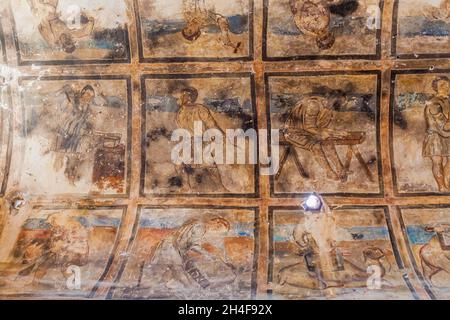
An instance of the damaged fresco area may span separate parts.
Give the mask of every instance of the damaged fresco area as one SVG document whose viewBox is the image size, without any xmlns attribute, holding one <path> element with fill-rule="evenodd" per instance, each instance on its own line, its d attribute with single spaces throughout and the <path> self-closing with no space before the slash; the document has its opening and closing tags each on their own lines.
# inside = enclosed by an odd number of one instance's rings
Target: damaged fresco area
<svg viewBox="0 0 450 320">
<path fill-rule="evenodd" d="M 413 297 L 403 277 L 403 273 L 398 264 L 398 249 L 392 246 L 390 221 L 384 208 L 349 208 L 326 211 L 319 214 L 294 210 L 274 209 L 271 214 L 271 249 L 272 254 L 269 271 L 270 293 L 274 299 L 296 299 L 313 298 L 342 299 L 412 299 Z M 378 290 L 372 290 L 376 285 Z M 378 282 L 373 282 L 376 277 Z"/>
<path fill-rule="evenodd" d="M 140 59 L 146 62 L 169 61 L 216 61 L 239 60 L 251 58 L 252 54 L 253 24 L 253 0 L 230 0 L 226 1 L 214 0 L 203 1 L 193 0 L 135 0 L 135 8 L 139 17 L 141 42 Z"/>
<path fill-rule="evenodd" d="M 255 210 L 250 209 L 226 208 L 221 209 L 169 207 L 165 208 L 141 208 L 133 247 L 118 284 L 111 289 L 107 296 L 117 299 L 250 299 L 256 291 L 255 275 L 257 248 L 257 229 Z"/>
<path fill-rule="evenodd" d="M 394 177 L 396 185 L 396 190 L 400 195 L 417 194 L 448 193 L 450 185 L 449 139 L 450 100 L 449 96 L 450 84 L 450 73 L 414 71 L 394 73 L 391 106 L 392 153 Z"/>
<path fill-rule="evenodd" d="M 271 129 L 280 129 L 280 164 L 278 172 L 271 178 L 274 195 L 284 195 L 304 193 L 315 191 L 321 193 L 354 194 L 352 193 L 376 194 L 380 192 L 382 186 L 378 178 L 380 172 L 378 150 L 378 108 L 379 102 L 377 96 L 379 86 L 377 74 L 311 74 L 306 76 L 295 74 L 269 74 L 267 79 Z"/>
<path fill-rule="evenodd" d="M 12 248 L 7 261 L 0 262 L 0 297 L 28 296 L 88 297 L 98 288 L 98 284 L 108 271 L 108 262 L 112 257 L 124 210 L 120 208 L 111 207 L 94 209 L 35 208 L 21 226 L 16 235 L 12 235 L 4 245 Z M 84 280 L 79 283 L 72 282 L 73 274 L 77 274 Z M 11 244 L 11 239 L 18 239 Z"/>
<path fill-rule="evenodd" d="M 31 194 L 53 195 L 58 194 L 99 195 L 113 195 L 122 196 L 126 194 L 129 162 L 128 140 L 129 118 L 131 103 L 129 93 L 130 81 L 125 77 L 97 77 L 62 77 L 22 78 L 23 135 L 25 151 L 23 155 L 23 169 L 20 181 L 21 191 Z"/>
<path fill-rule="evenodd" d="M 130 59 L 128 33 L 128 18 L 126 1 L 122 0 L 115 1 L 93 0 L 72 1 L 68 0 L 51 0 L 47 1 L 33 0 L 26 1 L 11 1 L 11 8 L 16 35 L 15 41 L 20 64 L 30 64 L 34 63 L 53 64 L 67 63 L 72 61 L 94 63 L 126 62 Z"/>
</svg>

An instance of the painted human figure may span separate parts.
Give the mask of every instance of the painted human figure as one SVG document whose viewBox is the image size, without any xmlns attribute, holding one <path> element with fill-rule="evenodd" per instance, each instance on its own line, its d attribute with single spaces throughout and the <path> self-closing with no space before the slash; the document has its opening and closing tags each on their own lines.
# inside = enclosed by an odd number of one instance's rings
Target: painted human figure
<svg viewBox="0 0 450 320">
<path fill-rule="evenodd" d="M 422 153 L 423 157 L 430 158 L 432 162 L 432 171 L 440 192 L 441 191 L 448 191 L 450 187 L 448 177 L 450 174 L 450 124 L 449 120 L 450 110 L 450 101 L 449 97 L 450 87 L 450 79 L 444 76 L 435 79 L 432 84 L 435 95 L 425 106 L 424 115 L 426 123 L 426 133 L 423 145 L 423 149 Z"/>
<path fill-rule="evenodd" d="M 149 260 L 144 262 L 138 286 L 147 287 L 143 284 L 146 280 L 150 282 L 150 288 L 154 285 L 155 291 L 162 290 L 166 292 L 173 290 L 182 294 L 182 290 L 191 290 L 194 288 L 204 289 L 211 288 L 225 282 L 232 283 L 236 276 L 234 272 L 234 266 L 228 262 L 224 254 L 223 250 L 211 244 L 210 240 L 217 238 L 217 235 L 230 231 L 230 223 L 224 218 L 215 216 L 202 219 L 193 219 L 186 222 L 173 233 L 160 241 Z M 214 266 L 217 271 L 217 275 L 211 276 L 204 264 L 208 261 L 213 261 Z M 163 291 L 158 294 L 164 294 Z M 143 275 L 146 279 L 142 279 Z"/>
<path fill-rule="evenodd" d="M 58 268 L 61 272 L 63 276 L 67 276 L 67 268 L 72 265 L 80 267 L 88 264 L 89 252 L 89 236 L 88 229 L 75 217 L 61 213 L 57 213 L 49 216 L 46 221 L 50 226 L 50 235 L 48 241 L 41 245 L 42 254 L 38 258 L 33 261 L 27 261 L 26 255 L 24 258 L 24 263 L 31 264 L 18 273 L 23 276 L 33 273 L 33 283 L 36 287 L 47 274 L 49 269 Z"/>
<path fill-rule="evenodd" d="M 187 87 L 181 91 L 180 103 L 178 112 L 176 118 L 176 122 L 179 128 L 187 130 L 195 140 L 194 123 L 201 123 L 204 131 L 211 129 L 215 129 L 224 134 L 224 131 L 217 122 L 208 108 L 202 104 L 197 103 L 198 93 L 197 89 L 191 87 Z M 217 165 L 214 161 L 213 163 L 191 164 L 183 164 L 183 170 L 187 177 L 189 186 L 195 189 L 196 186 L 200 186 L 203 182 L 205 177 L 213 180 L 214 186 L 218 190 L 229 191 L 223 184 L 222 179 Z M 202 149 L 206 150 L 210 147 L 208 143 L 202 143 Z M 193 152 L 196 152 L 195 148 L 196 144 L 192 142 Z"/>
<path fill-rule="evenodd" d="M 58 47 L 67 53 L 73 53 L 76 49 L 76 41 L 87 38 L 92 34 L 94 26 L 94 18 L 88 15 L 84 12 L 79 13 L 80 24 L 79 28 L 70 29 L 66 21 L 61 20 L 61 14 L 57 11 L 59 0 L 27 0 L 30 7 L 33 13 L 40 21 L 38 28 L 40 33 L 48 45 L 52 47 Z"/>
<path fill-rule="evenodd" d="M 330 128 L 334 117 L 332 109 L 337 105 L 343 105 L 347 103 L 346 95 L 331 97 L 314 96 L 314 95 L 300 100 L 292 109 L 287 119 L 284 124 L 283 130 L 285 139 L 294 146 L 310 151 L 314 154 L 316 160 L 322 168 L 326 170 L 327 177 L 333 180 L 337 180 L 346 181 L 346 175 L 345 169 L 340 159 L 332 139 L 346 138 L 347 132 L 334 130 Z"/>
<path fill-rule="evenodd" d="M 438 237 L 443 235 L 450 236 L 450 225 L 446 224 L 440 224 L 433 226 L 429 226 L 425 228 L 426 231 L 435 233 L 428 243 L 421 247 L 419 252 L 422 268 L 423 273 L 426 279 L 431 283 L 433 283 L 433 277 L 439 274 L 445 274 L 450 280 L 450 252 L 448 249 L 444 248 Z"/>
<path fill-rule="evenodd" d="M 289 0 L 289 3 L 291 11 L 294 16 L 294 22 L 298 29 L 304 34 L 313 37 L 316 41 L 317 47 L 321 50 L 331 49 L 335 42 L 335 36 L 332 24 L 332 14 L 346 16 L 354 12 L 358 9 L 358 0 Z"/>
<path fill-rule="evenodd" d="M 93 125 L 90 120 L 91 114 L 91 108 L 95 95 L 94 88 L 90 85 L 86 85 L 78 92 L 67 85 L 63 90 L 66 97 L 66 102 L 63 106 L 63 110 L 62 125 L 58 128 L 57 133 L 55 147 L 54 151 L 56 152 L 54 165 L 57 170 L 64 165 L 64 160 L 66 160 L 66 166 L 65 173 L 70 182 L 73 183 L 79 179 L 79 175 L 76 169 L 77 165 L 79 165 L 86 155 L 82 147 L 87 146 L 88 134 L 93 130 Z"/>
<path fill-rule="evenodd" d="M 426 5 L 424 9 L 423 8 L 424 15 L 428 18 L 432 20 L 441 20 L 450 23 L 450 0 L 441 0 L 440 4 L 436 6 L 434 5 Z"/>
<path fill-rule="evenodd" d="M 183 37 L 187 40 L 192 42 L 196 40 L 201 36 L 202 30 L 211 26 L 215 26 L 219 28 L 221 33 L 222 43 L 226 46 L 231 47 L 236 54 L 241 46 L 240 42 L 236 43 L 232 41 L 230 33 L 230 25 L 228 18 L 216 12 L 215 9 L 207 5 L 206 0 L 183 0 L 183 14 L 186 22 L 186 26 L 181 32 Z"/>
</svg>

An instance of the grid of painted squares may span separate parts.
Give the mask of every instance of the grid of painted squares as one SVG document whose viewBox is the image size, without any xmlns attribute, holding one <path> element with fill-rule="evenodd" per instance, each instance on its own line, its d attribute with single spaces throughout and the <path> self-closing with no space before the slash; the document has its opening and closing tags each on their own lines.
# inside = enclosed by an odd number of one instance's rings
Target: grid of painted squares
<svg viewBox="0 0 450 320">
<path fill-rule="evenodd" d="M 11 1 L 10 16 L 18 66 L 42 65 L 123 64 L 131 63 L 130 36 L 137 37 L 139 63 L 148 63 L 253 61 L 253 43 L 262 40 L 262 61 L 351 60 L 381 60 L 381 17 L 385 6 L 382 0 L 303 1 L 263 0 L 263 39 L 254 39 L 254 0 L 215 1 L 211 0 L 117 0 L 113 4 L 100 0 L 82 1 L 81 8 L 70 1 L 56 0 L 43 3 L 39 1 Z M 420 284 L 409 279 L 391 223 L 388 207 L 345 207 L 328 209 L 332 216 L 319 221 L 332 229 L 336 240 L 330 251 L 321 234 L 308 231 L 317 220 L 299 208 L 275 207 L 269 209 L 268 296 L 277 299 L 298 299 L 315 297 L 418 298 L 417 287 L 423 288 L 431 299 L 449 297 L 450 210 L 444 206 L 399 207 L 397 211 L 407 244 L 407 253 Z M 381 71 L 270 72 L 264 75 L 268 128 L 281 130 L 279 169 L 270 178 L 270 196 L 276 198 L 302 197 L 313 190 L 321 194 L 343 197 L 380 198 L 384 196 L 380 150 Z M 81 198 L 129 198 L 130 188 L 132 92 L 131 76 L 54 76 L 22 76 L 19 80 L 24 149 L 19 186 L 34 196 L 57 196 Z M 254 298 L 257 292 L 256 274 L 259 249 L 259 208 L 180 206 L 157 207 L 141 206 L 127 251 L 106 294 L 109 299 L 170 298 Z M 174 129 L 192 130 L 188 120 L 198 119 L 209 129 L 257 129 L 256 85 L 253 73 L 228 73 L 174 74 L 141 74 L 141 149 L 140 196 L 151 198 L 198 197 L 221 198 L 259 198 L 259 169 L 257 165 L 172 164 L 171 153 L 176 143 L 171 140 Z M 40 294 L 95 297 L 106 279 L 117 254 L 117 244 L 126 207 L 36 207 L 18 232 L 13 263 L 2 271 L 1 295 L 16 295 L 31 280 L 28 295 Z M 450 162 L 447 127 L 450 119 L 450 70 L 392 70 L 389 128 L 395 196 L 450 195 L 450 177 L 446 177 Z M 400 0 L 394 1 L 391 50 L 392 59 L 450 58 L 450 29 L 448 1 Z M 1 86 L 1 193 L 6 193 L 13 143 L 10 87 Z M 63 256 L 51 251 L 54 243 L 51 234 L 66 228 L 78 234 L 76 249 Z M 90 279 L 71 292 L 48 283 L 65 283 L 65 267 L 77 264 Z M 380 273 L 382 290 L 367 290 L 367 266 L 375 266 Z M 137 35 L 129 34 L 130 18 L 137 23 Z M 0 41 L 3 63 L 7 64 L 4 38 Z M 314 16 L 315 24 L 304 23 Z"/>
</svg>

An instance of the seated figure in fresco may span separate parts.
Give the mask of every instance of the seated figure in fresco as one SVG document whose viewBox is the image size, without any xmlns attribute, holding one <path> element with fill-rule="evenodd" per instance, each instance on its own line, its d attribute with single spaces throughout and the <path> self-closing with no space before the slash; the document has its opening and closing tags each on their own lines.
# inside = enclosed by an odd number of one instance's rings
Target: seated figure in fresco
<svg viewBox="0 0 450 320">
<path fill-rule="evenodd" d="M 450 23 L 450 0 L 441 0 L 440 4 L 438 5 L 426 5 L 423 10 L 425 16 L 431 20 L 441 20 Z"/>
<path fill-rule="evenodd" d="M 88 264 L 89 252 L 89 234 L 87 229 L 75 216 L 67 215 L 63 213 L 57 213 L 49 216 L 46 220 L 50 227 L 50 233 L 49 238 L 44 241 L 36 240 L 25 247 L 22 253 L 22 264 L 28 265 L 19 272 L 19 276 L 24 276 L 33 275 L 33 285 L 36 286 L 40 285 L 41 280 L 45 277 L 50 269 L 59 269 L 63 276 L 66 277 L 71 274 L 66 274 L 69 266 L 74 265 L 80 267 Z"/>
<path fill-rule="evenodd" d="M 58 127 L 56 138 L 55 147 L 54 151 L 56 152 L 54 165 L 56 170 L 63 166 L 65 160 L 65 174 L 70 182 L 73 184 L 80 179 L 77 168 L 86 156 L 86 150 L 88 145 L 89 135 L 93 128 L 93 125 L 90 120 L 91 114 L 91 109 L 95 95 L 95 89 L 90 85 L 86 85 L 79 92 L 70 86 L 65 86 L 63 90 L 66 97 L 66 102 L 62 107 L 62 125 Z"/>
<path fill-rule="evenodd" d="M 424 115 L 426 123 L 426 135 L 423 144 L 423 149 L 422 153 L 423 157 L 430 158 L 432 162 L 432 171 L 440 192 L 441 191 L 448 191 L 450 186 L 449 184 L 450 168 L 450 124 L 449 120 L 450 112 L 450 100 L 448 96 L 450 85 L 450 79 L 444 76 L 435 79 L 432 84 L 433 89 L 436 94 L 425 106 Z"/>
<path fill-rule="evenodd" d="M 88 37 L 92 34 L 94 26 L 94 18 L 89 16 L 85 12 L 80 12 L 80 27 L 72 29 L 68 27 L 67 23 L 61 19 L 61 14 L 57 11 L 59 0 L 27 0 L 30 7 L 33 13 L 40 21 L 38 28 L 40 33 L 48 45 L 52 47 L 56 47 L 60 48 L 67 53 L 73 53 L 76 49 L 76 41 Z"/>
<path fill-rule="evenodd" d="M 441 224 L 434 226 L 429 226 L 425 228 L 426 231 L 435 233 L 428 243 L 421 247 L 419 253 L 424 277 L 431 283 L 433 283 L 433 277 L 439 274 L 446 274 L 447 278 L 450 279 L 450 243 L 446 242 L 450 239 L 450 225 L 446 224 Z"/>
<path fill-rule="evenodd" d="M 176 122 L 179 128 L 187 130 L 191 135 L 192 139 L 194 139 L 194 123 L 198 122 L 202 123 L 203 130 L 216 129 L 223 133 L 225 132 L 217 122 L 208 108 L 202 104 L 196 103 L 198 96 L 198 92 L 196 88 L 188 87 L 181 90 L 180 104 L 178 112 L 176 116 Z M 186 174 L 189 187 L 194 190 L 202 185 L 207 179 L 211 179 L 216 189 L 227 192 L 228 190 L 224 185 L 218 168 L 216 163 L 191 164 L 183 164 L 182 171 Z M 206 143 L 203 143 L 203 150 L 208 150 L 210 144 Z M 194 148 L 194 143 L 192 143 L 192 148 Z"/>
<path fill-rule="evenodd" d="M 322 168 L 326 170 L 327 177 L 332 180 L 345 181 L 347 176 L 332 139 L 345 138 L 348 134 L 347 132 L 334 130 L 329 128 L 333 120 L 333 108 L 337 105 L 341 106 L 347 103 L 346 94 L 327 97 L 315 95 L 303 98 L 293 107 L 287 119 L 284 124 L 283 130 L 286 141 L 299 148 L 310 151 L 314 154 L 316 160 Z"/>
<path fill-rule="evenodd" d="M 180 295 L 186 294 L 185 298 L 192 298 L 193 291 L 205 289 L 212 290 L 220 288 L 235 281 L 236 277 L 234 264 L 228 263 L 223 250 L 211 244 L 209 240 L 214 240 L 219 234 L 230 231 L 230 224 L 225 218 L 213 216 L 202 219 L 193 219 L 186 222 L 171 234 L 160 241 L 155 248 L 151 257 L 142 264 L 141 273 L 138 284 L 132 291 L 138 291 L 143 290 L 153 296 L 164 296 L 173 297 L 173 294 Z"/>
<path fill-rule="evenodd" d="M 219 27 L 223 45 L 231 47 L 236 54 L 241 46 L 241 42 L 235 43 L 231 40 L 230 32 L 230 25 L 228 19 L 224 16 L 214 11 L 214 8 L 208 7 L 205 0 L 183 0 L 183 14 L 186 22 L 186 26 L 181 32 L 183 37 L 187 40 L 192 42 L 198 39 L 201 35 L 203 29 L 213 26 Z"/>
<path fill-rule="evenodd" d="M 289 0 L 290 7 L 293 15 L 295 24 L 300 31 L 304 34 L 315 38 L 317 46 L 320 50 L 330 49 L 335 44 L 335 36 L 331 21 L 332 14 L 344 16 L 350 15 L 357 10 L 359 5 L 357 0 Z"/>
</svg>

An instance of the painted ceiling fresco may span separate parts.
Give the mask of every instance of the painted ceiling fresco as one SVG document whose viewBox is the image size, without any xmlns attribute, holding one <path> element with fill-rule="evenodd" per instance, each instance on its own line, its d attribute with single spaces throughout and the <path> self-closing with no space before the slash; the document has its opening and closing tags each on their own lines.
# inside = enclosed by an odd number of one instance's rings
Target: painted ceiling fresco
<svg viewBox="0 0 450 320">
<path fill-rule="evenodd" d="M 450 0 L 0 0 L 0 299 L 41 298 L 120 299 L 450 299 Z M 193 153 L 193 161 L 173 161 L 179 151 Z M 196 144 L 197 123 L 211 135 Z M 224 155 L 217 137 L 226 134 L 227 149 Z M 321 206 L 314 211 L 308 203 L 314 193 Z M 253 150 L 257 157 L 238 157 Z M 254 134 L 258 144 L 245 139 Z M 178 141 L 188 135 L 182 146 Z M 230 138 L 228 132 L 239 132 Z"/>
</svg>

